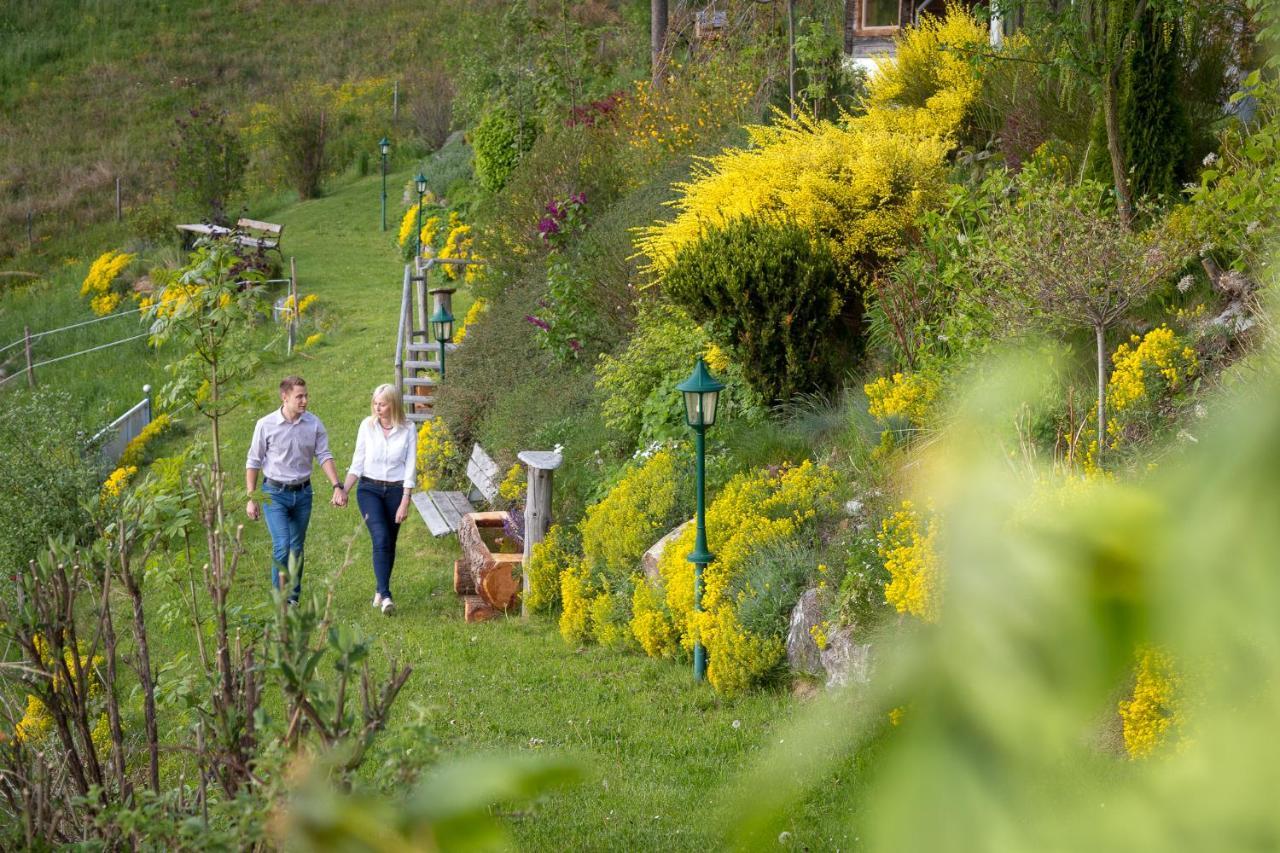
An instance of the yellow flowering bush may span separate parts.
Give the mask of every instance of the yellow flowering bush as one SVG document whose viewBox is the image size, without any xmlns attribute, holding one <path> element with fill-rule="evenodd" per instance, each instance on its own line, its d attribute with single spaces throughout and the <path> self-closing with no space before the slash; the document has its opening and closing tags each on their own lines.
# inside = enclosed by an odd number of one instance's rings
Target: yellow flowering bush
<svg viewBox="0 0 1280 853">
<path fill-rule="evenodd" d="M 631 605 L 631 632 L 646 654 L 652 657 L 670 658 L 675 656 L 679 646 L 679 635 L 671 619 L 664 608 L 662 594 L 647 582 L 643 576 L 635 576 L 632 581 L 633 587 Z"/>
<path fill-rule="evenodd" d="M 412 249 L 409 243 L 416 225 L 419 212 L 419 204 L 415 203 L 408 208 L 402 218 L 398 233 L 398 245 L 402 248 Z M 439 224 L 439 218 L 434 216 L 424 220 L 420 237 L 425 237 L 430 233 L 430 239 L 422 239 L 422 245 L 428 245 L 434 242 L 434 238 Z M 427 205 L 436 205 L 436 198 L 429 190 L 423 197 L 422 203 L 424 214 Z"/>
<path fill-rule="evenodd" d="M 525 570 L 528 574 L 530 587 L 524 603 L 531 612 L 547 612 L 560 603 L 561 575 L 564 569 L 578 561 L 571 547 L 569 531 L 559 525 L 552 525 L 543 540 L 532 547 L 530 561 Z"/>
<path fill-rule="evenodd" d="M 936 550 L 937 524 L 932 517 L 923 517 L 916 510 L 912 502 L 908 500 L 891 516 L 883 520 L 877 538 L 877 550 L 891 578 L 885 585 L 885 599 L 900 613 L 908 613 L 930 623 L 938 619 L 940 592 L 939 562 Z"/>
<path fill-rule="evenodd" d="M 707 510 L 708 537 L 714 556 L 703 575 L 703 611 L 696 620 L 693 610 L 693 566 L 687 559 L 695 542 L 696 530 L 692 525 L 665 549 L 658 565 L 665 591 L 665 613 L 681 646 L 689 651 L 700 637 L 709 652 L 708 678 L 717 690 L 730 694 L 757 682 L 779 663 L 783 650 L 781 640 L 759 637 L 743 628 L 736 617 L 737 603 L 729 589 L 750 555 L 761 547 L 793 538 L 820 513 L 833 509 L 836 481 L 833 470 L 807 461 L 798 466 L 786 468 L 776 475 L 765 470 L 741 474 L 731 479 Z M 632 632 L 645 650 L 665 648 L 654 639 L 656 621 L 649 610 L 636 613 L 633 600 Z"/>
<path fill-rule="evenodd" d="M 676 454 L 664 448 L 629 470 L 604 499 L 588 508 L 580 526 L 584 563 L 594 571 L 602 573 L 615 584 L 625 582 L 636 569 L 643 554 L 672 524 L 678 500 L 677 485 L 683 481 Z"/>
<path fill-rule="evenodd" d="M 655 90 L 650 80 L 635 81 L 633 92 L 618 107 L 616 126 L 628 146 L 637 154 L 645 158 L 686 151 L 703 141 L 719 136 L 725 128 L 739 124 L 745 118 L 756 91 L 742 68 L 734 66 L 724 55 L 713 55 L 710 61 L 685 65 L 673 61 L 667 66 L 668 76 L 663 85 Z"/>
<path fill-rule="evenodd" d="M 442 259 L 470 260 L 473 256 L 473 238 L 471 226 L 462 222 L 455 212 L 449 212 L 449 231 L 444 244 L 437 256 Z M 447 279 L 457 280 L 461 277 L 468 283 L 475 281 L 482 268 L 478 265 L 469 265 L 462 267 L 452 264 L 447 264 L 442 267 Z"/>
<path fill-rule="evenodd" d="M 52 726 L 53 721 L 46 706 L 40 699 L 33 695 L 27 693 L 27 703 L 24 715 L 15 727 L 15 736 L 17 740 L 27 743 L 37 743 L 45 738 Z"/>
<path fill-rule="evenodd" d="M 978 104 L 982 84 L 972 57 L 989 49 L 989 34 L 969 12 L 956 2 L 948 2 L 944 16 L 924 16 L 912 27 L 902 30 L 896 40 L 895 59 L 890 63 L 883 63 L 869 80 L 863 123 L 870 127 L 906 135 L 951 137 L 960 132 Z"/>
<path fill-rule="evenodd" d="M 1106 401 L 1110 415 L 1107 425 L 1109 446 L 1115 448 L 1119 446 L 1127 427 L 1139 420 L 1150 405 L 1180 388 L 1199 371 L 1199 360 L 1194 349 L 1184 344 L 1168 326 L 1162 325 L 1142 336 L 1132 336 L 1129 342 L 1121 344 L 1112 355 L 1113 370 L 1107 384 Z"/>
<path fill-rule="evenodd" d="M 308 336 L 298 348 L 303 350 L 312 348 L 320 343 L 324 340 L 324 334 L 319 331 Z"/>
<path fill-rule="evenodd" d="M 113 250 L 109 250 L 98 257 L 91 266 L 81 286 L 80 295 L 90 297 L 90 309 L 98 316 L 105 316 L 115 310 L 123 299 L 125 293 L 115 286 L 118 278 L 123 271 L 134 259 L 136 255 Z"/>
<path fill-rule="evenodd" d="M 417 440 L 417 489 L 424 491 L 433 489 L 441 480 L 455 469 L 459 461 L 457 448 L 444 421 L 439 418 L 432 418 L 419 425 Z"/>
<path fill-rule="evenodd" d="M 120 467 L 135 467 L 141 464 L 146 447 L 154 438 L 169 428 L 172 424 L 172 418 L 167 414 L 161 414 L 155 418 L 134 438 L 127 444 L 120 459 Z"/>
<path fill-rule="evenodd" d="M 699 163 L 692 180 L 675 185 L 680 194 L 671 204 L 677 213 L 673 219 L 640 229 L 636 246 L 647 262 L 646 270 L 660 277 L 673 265 L 680 250 L 702 239 L 709 231 L 744 217 L 785 217 L 829 240 L 834 257 L 847 269 L 862 271 L 899 256 L 904 233 L 913 228 L 919 216 L 943 197 L 946 179 L 946 157 L 955 145 L 961 123 L 976 103 L 981 84 L 976 65 L 950 47 L 984 48 L 986 32 L 968 13 L 953 5 L 943 21 L 928 20 L 907 31 L 900 41 L 909 64 L 869 80 L 869 110 L 863 115 L 830 122 L 779 116 L 771 126 L 747 126 L 748 147 L 726 150 Z"/>
<path fill-rule="evenodd" d="M 1139 651 L 1132 695 L 1119 703 L 1118 711 L 1122 721 L 1125 749 L 1132 759 L 1146 758 L 1170 738 L 1181 724 L 1179 701 L 1180 679 L 1169 656 L 1158 649 L 1148 647 Z"/>
<path fill-rule="evenodd" d="M 908 374 L 896 373 L 889 377 L 881 377 L 863 387 L 869 402 L 868 412 L 881 423 L 896 418 L 901 418 L 917 428 L 925 424 L 939 389 L 939 383 L 931 376 L 919 373 Z"/>
<path fill-rule="evenodd" d="M 124 465 L 113 470 L 104 483 L 100 492 L 100 501 L 106 503 L 118 498 L 122 495 L 124 489 L 138 470 L 137 465 Z"/>
<path fill-rule="evenodd" d="M 488 302 L 482 297 L 477 297 L 470 306 L 461 323 L 454 331 L 453 342 L 460 345 L 465 338 L 470 327 L 484 314 L 488 307 Z"/>
<path fill-rule="evenodd" d="M 590 620 L 590 635 L 601 645 L 607 647 L 623 647 L 631 641 L 631 633 L 629 629 L 629 615 L 627 601 L 608 591 L 602 591 L 593 597 L 588 604 Z"/>
<path fill-rule="evenodd" d="M 523 466 L 517 461 L 508 470 L 499 486 L 499 495 L 504 501 L 515 503 L 523 500 L 527 486 L 527 479 L 525 475 Z"/>
<path fill-rule="evenodd" d="M 591 575 L 580 562 L 574 561 L 563 567 L 559 575 L 561 600 L 563 608 L 559 622 L 559 629 L 563 639 L 572 644 L 582 644 L 590 637 L 591 623 L 591 602 L 599 594 L 599 590 L 593 585 Z"/>
</svg>

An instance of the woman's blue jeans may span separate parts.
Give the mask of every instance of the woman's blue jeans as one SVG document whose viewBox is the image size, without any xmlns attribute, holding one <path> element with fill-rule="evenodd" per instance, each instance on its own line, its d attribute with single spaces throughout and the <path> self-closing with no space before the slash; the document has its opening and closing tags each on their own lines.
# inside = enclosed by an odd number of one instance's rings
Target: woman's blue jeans
<svg viewBox="0 0 1280 853">
<path fill-rule="evenodd" d="M 400 524 L 395 522 L 395 516 L 404 494 L 402 485 L 386 486 L 361 479 L 357 492 L 357 503 L 370 533 L 372 544 L 372 556 L 376 585 L 376 592 L 386 598 L 391 598 L 389 583 L 395 559 L 396 545 Z"/>
<path fill-rule="evenodd" d="M 282 575 L 287 575 L 291 558 L 296 574 L 295 585 L 289 597 L 290 601 L 296 603 L 300 597 L 303 562 L 304 543 L 312 507 L 313 489 L 309 484 L 302 489 L 291 491 L 281 490 L 270 485 L 263 485 L 263 491 L 268 497 L 263 506 L 263 513 L 272 541 L 272 585 L 280 590 Z"/>
</svg>

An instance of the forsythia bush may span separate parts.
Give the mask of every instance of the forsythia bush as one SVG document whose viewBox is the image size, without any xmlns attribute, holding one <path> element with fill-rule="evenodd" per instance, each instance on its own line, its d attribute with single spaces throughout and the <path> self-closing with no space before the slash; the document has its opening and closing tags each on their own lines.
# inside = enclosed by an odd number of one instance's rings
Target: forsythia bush
<svg viewBox="0 0 1280 853">
<path fill-rule="evenodd" d="M 936 522 L 932 517 L 922 518 L 911 501 L 904 501 L 898 511 L 883 521 L 877 539 L 877 548 L 891 579 L 885 586 L 885 599 L 901 613 L 908 613 L 930 623 L 938 619 L 940 592 L 939 563 L 935 545 L 937 529 Z"/>
<path fill-rule="evenodd" d="M 1142 403 L 1150 404 L 1179 389 L 1198 372 L 1199 363 L 1195 350 L 1181 342 L 1170 328 L 1162 325 L 1141 337 L 1133 336 L 1128 343 L 1121 344 L 1112 355 L 1114 368 L 1107 385 L 1106 400 L 1110 418 L 1106 425 L 1111 448 L 1118 447 L 1127 427 L 1141 415 Z"/>
<path fill-rule="evenodd" d="M 422 245 L 428 245 L 432 243 L 438 229 L 440 221 L 438 216 L 426 216 L 426 209 L 428 205 L 435 206 L 437 201 L 433 193 L 429 191 L 422 197 L 422 207 L 424 218 L 419 236 Z M 413 250 L 411 242 L 419 213 L 419 204 L 415 203 L 409 207 L 402 218 L 398 234 L 398 245 L 403 249 Z"/>
<path fill-rule="evenodd" d="M 28 694 L 24 716 L 16 725 L 14 735 L 16 740 L 37 746 L 51 731 L 54 721 L 47 707 L 38 697 Z M 87 656 L 82 642 L 77 651 L 65 647 L 63 651 L 63 661 L 67 671 L 74 677 L 77 666 L 87 674 L 88 700 L 92 702 L 99 699 L 102 693 L 102 685 L 94 674 L 103 663 L 102 655 Z M 99 755 L 105 754 L 110 745 L 110 732 L 107 714 L 103 711 L 90 733 L 90 737 Z M 46 670 L 52 662 L 48 642 L 38 634 L 35 638 L 36 650 Z M 55 675 L 52 685 L 54 692 L 63 689 L 64 676 Z"/>
<path fill-rule="evenodd" d="M 527 486 L 527 479 L 524 474 L 524 467 L 517 461 L 508 470 L 499 486 L 499 497 L 510 503 L 515 503 L 523 500 Z"/>
<path fill-rule="evenodd" d="M 135 467 L 141 464 L 146 447 L 154 438 L 169 428 L 172 424 L 172 418 L 167 414 L 161 414 L 154 419 L 133 439 L 126 445 L 120 460 L 120 467 Z"/>
<path fill-rule="evenodd" d="M 681 194 L 672 204 L 678 214 L 672 220 L 641 229 L 637 245 L 653 273 L 664 276 L 681 249 L 701 239 L 709 230 L 745 216 L 781 215 L 831 241 L 833 256 L 845 267 L 866 276 L 869 268 L 899 256 L 903 233 L 912 227 L 918 216 L 944 195 L 946 175 L 945 158 L 954 146 L 962 122 L 976 103 L 981 83 L 976 67 L 959 48 L 985 49 L 986 31 L 966 12 L 953 5 L 943 21 L 927 19 L 901 37 L 899 65 L 869 80 L 869 110 L 862 116 L 845 118 L 837 123 L 779 117 L 775 125 L 747 127 L 749 146 L 725 151 L 702 162 L 691 181 L 676 185 Z"/>
<path fill-rule="evenodd" d="M 98 316 L 105 316 L 115 310 L 123 299 L 124 292 L 113 286 L 122 272 L 134 259 L 136 255 L 109 250 L 96 259 L 91 266 L 82 284 L 80 296 L 90 296 L 90 309 Z"/>
<path fill-rule="evenodd" d="M 444 421 L 439 418 L 433 418 L 423 423 L 418 429 L 417 448 L 417 488 L 424 491 L 432 489 L 446 476 L 453 471 L 459 460 L 456 446 Z"/>
<path fill-rule="evenodd" d="M 674 657 L 678 649 L 680 637 L 670 617 L 664 608 L 662 593 L 651 586 L 644 577 L 638 576 L 633 578 L 631 631 L 646 654 L 652 657 Z"/>
<path fill-rule="evenodd" d="M 939 389 L 937 380 L 925 374 L 907 374 L 897 373 L 890 377 L 881 377 L 863 387 L 869 402 L 869 414 L 878 420 L 884 422 L 894 418 L 900 418 L 919 428 L 925 424 Z"/>
<path fill-rule="evenodd" d="M 699 637 L 709 651 L 708 679 L 719 692 L 735 693 L 757 682 L 779 663 L 785 651 L 781 640 L 761 638 L 744 629 L 737 620 L 736 602 L 729 593 L 730 584 L 742 569 L 747 557 L 758 548 L 796 536 L 821 513 L 832 509 L 836 483 L 833 470 L 807 461 L 775 475 L 765 471 L 737 475 L 730 481 L 712 503 L 707 512 L 708 537 L 715 557 L 704 572 L 703 611 L 697 619 L 693 611 L 693 565 L 687 561 L 697 535 L 692 525 L 665 550 L 658 564 L 665 588 L 665 612 L 659 611 L 659 605 L 638 593 L 633 596 L 632 633 L 649 654 L 665 654 L 675 646 L 667 641 L 666 618 L 680 646 L 690 651 Z"/>
<path fill-rule="evenodd" d="M 720 136 L 727 128 L 741 123 L 755 94 L 754 86 L 743 73 L 751 69 L 735 66 L 724 55 L 714 55 L 709 61 L 684 65 L 674 61 L 668 65 L 669 76 L 661 88 L 655 89 L 649 80 L 636 81 L 632 94 L 618 108 L 616 123 L 628 146 L 647 159 L 688 150 L 707 140 Z"/>
<path fill-rule="evenodd" d="M 1148 757 L 1175 732 L 1180 724 L 1179 699 L 1180 679 L 1169 656 L 1154 648 L 1145 648 L 1139 652 L 1132 697 L 1120 702 L 1118 710 L 1122 720 L 1125 748 L 1132 759 Z"/>
</svg>

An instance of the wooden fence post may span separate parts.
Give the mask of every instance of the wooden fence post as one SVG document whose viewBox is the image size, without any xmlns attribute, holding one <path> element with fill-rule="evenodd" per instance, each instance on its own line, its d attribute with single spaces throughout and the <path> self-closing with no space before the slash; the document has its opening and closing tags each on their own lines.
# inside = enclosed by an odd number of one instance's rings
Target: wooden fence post
<svg viewBox="0 0 1280 853">
<path fill-rule="evenodd" d="M 115 220 L 118 224 L 122 218 L 121 179 L 117 176 L 115 179 Z"/>
<path fill-rule="evenodd" d="M 292 306 L 289 317 L 287 345 L 287 355 L 291 357 L 295 346 L 297 323 L 299 314 L 298 305 L 298 296 L 296 278 L 296 257 L 290 256 L 290 273 L 289 294 Z"/>
<path fill-rule="evenodd" d="M 517 458 L 526 464 L 528 480 L 524 518 L 524 542 L 523 547 L 521 616 L 527 616 L 527 600 L 531 585 L 529 569 L 533 546 L 544 540 L 551 525 L 552 487 L 553 472 L 563 463 L 562 453 L 558 449 L 550 451 L 521 451 Z"/>
<path fill-rule="evenodd" d="M 26 363 L 26 370 L 28 382 L 30 388 L 35 388 L 36 385 L 34 377 L 33 363 L 31 341 L 31 335 L 29 325 L 24 325 L 24 348 Z"/>
</svg>

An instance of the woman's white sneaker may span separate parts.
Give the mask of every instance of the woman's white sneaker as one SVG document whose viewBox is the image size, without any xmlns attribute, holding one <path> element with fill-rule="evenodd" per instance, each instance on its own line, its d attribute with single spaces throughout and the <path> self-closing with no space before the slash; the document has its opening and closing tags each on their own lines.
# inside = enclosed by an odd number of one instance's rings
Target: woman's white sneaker
<svg viewBox="0 0 1280 853">
<path fill-rule="evenodd" d="M 393 601 L 390 597 L 382 598 L 381 606 L 380 604 L 381 610 L 384 615 L 391 615 L 395 610 L 395 606 Z"/>
<path fill-rule="evenodd" d="M 376 593 L 373 597 L 372 604 L 373 608 L 381 608 L 383 604 L 384 599 L 380 593 Z"/>
</svg>

